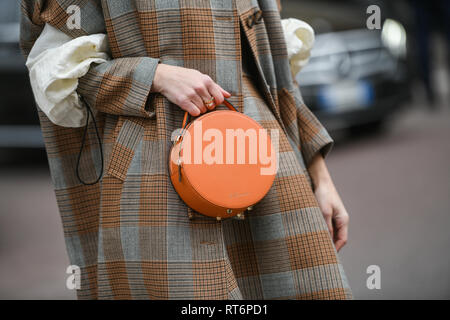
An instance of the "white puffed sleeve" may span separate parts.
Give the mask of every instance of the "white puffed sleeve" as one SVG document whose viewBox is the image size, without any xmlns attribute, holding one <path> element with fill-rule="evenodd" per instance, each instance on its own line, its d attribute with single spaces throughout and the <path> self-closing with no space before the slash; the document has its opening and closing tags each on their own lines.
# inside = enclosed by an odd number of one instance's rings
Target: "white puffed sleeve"
<svg viewBox="0 0 450 320">
<path fill-rule="evenodd" d="M 301 20 L 293 18 L 289 18 L 287 19 L 282 19 L 281 21 L 287 46 L 288 54 L 292 73 L 294 76 L 308 63 L 312 47 L 313 47 L 315 38 L 314 31 L 309 24 Z"/>
<path fill-rule="evenodd" d="M 48 24 L 46 24 L 42 32 L 36 41 L 25 63 L 29 71 L 30 81 L 36 102 L 38 106 L 54 124 L 66 127 L 81 127 L 85 125 L 87 113 L 76 92 L 78 84 L 78 79 L 87 73 L 92 63 L 103 63 L 110 59 L 107 53 L 109 49 L 105 33 L 78 37 L 74 39 Z"/>
</svg>

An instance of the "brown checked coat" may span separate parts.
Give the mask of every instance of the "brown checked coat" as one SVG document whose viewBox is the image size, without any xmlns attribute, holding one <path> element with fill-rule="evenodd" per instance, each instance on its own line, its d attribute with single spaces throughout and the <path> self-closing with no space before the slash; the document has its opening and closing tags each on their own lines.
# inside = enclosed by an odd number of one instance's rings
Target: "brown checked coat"
<svg viewBox="0 0 450 320">
<path fill-rule="evenodd" d="M 104 155 L 104 175 L 98 184 L 82 185 L 76 175 L 76 163 L 82 140 L 83 128 L 68 128 L 55 125 L 38 109 L 70 261 L 81 268 L 81 287 L 77 292 L 79 299 L 347 299 L 352 297 L 342 266 L 313 193 L 311 182 L 306 167 L 317 152 L 328 153 L 333 140 L 303 102 L 300 92 L 292 78 L 280 19 L 279 6 L 276 0 L 22 0 L 21 46 L 26 56 L 47 22 L 72 37 L 98 33 L 107 33 L 112 60 L 92 66 L 87 75 L 80 79 L 78 91 L 92 107 L 99 111 L 95 117 L 100 130 Z M 273 186 L 267 195 L 243 220 L 231 219 L 219 221 L 197 214 L 192 221 L 188 217 L 190 210 L 174 190 L 169 178 L 168 161 L 172 132 L 180 126 L 185 112 L 158 93 L 149 93 L 157 63 L 163 63 L 196 69 L 208 75 L 233 96 L 229 100 L 243 112 L 245 95 L 243 89 L 241 41 L 249 43 L 258 90 L 273 117 L 258 120 L 265 128 L 280 128 L 280 166 Z M 88 128 L 88 139 L 81 156 L 80 171 L 84 181 L 94 181 L 101 170 L 100 146 L 92 122 Z M 69 15 L 66 9 L 75 4 L 81 9 L 81 29 L 70 30 L 66 25 Z"/>
</svg>

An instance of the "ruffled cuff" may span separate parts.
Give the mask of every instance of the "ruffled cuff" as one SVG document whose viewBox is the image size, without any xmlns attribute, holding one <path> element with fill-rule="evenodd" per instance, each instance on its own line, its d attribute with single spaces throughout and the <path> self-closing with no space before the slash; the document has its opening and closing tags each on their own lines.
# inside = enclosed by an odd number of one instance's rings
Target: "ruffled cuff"
<svg viewBox="0 0 450 320">
<path fill-rule="evenodd" d="M 26 64 L 29 71 L 30 81 L 36 102 L 38 106 L 54 124 L 66 127 L 81 127 L 85 125 L 87 113 L 77 94 L 78 79 L 87 73 L 92 63 L 102 63 L 109 60 L 107 39 L 105 34 L 95 34 L 72 39 L 61 31 L 47 24 L 35 43 L 28 57 Z"/>
<path fill-rule="evenodd" d="M 295 76 L 308 62 L 310 57 L 310 53 L 313 46 L 315 38 L 314 31 L 310 25 L 301 20 L 293 18 L 286 19 L 282 19 L 281 21 L 287 46 L 288 55 L 292 73 Z"/>
</svg>

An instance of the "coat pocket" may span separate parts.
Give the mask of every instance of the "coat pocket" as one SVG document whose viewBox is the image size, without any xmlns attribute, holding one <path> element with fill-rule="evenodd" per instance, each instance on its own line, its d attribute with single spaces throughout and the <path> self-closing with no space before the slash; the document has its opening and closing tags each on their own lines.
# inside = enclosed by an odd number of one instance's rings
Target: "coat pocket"
<svg viewBox="0 0 450 320">
<path fill-rule="evenodd" d="M 144 129 L 143 120 L 137 117 L 131 117 L 119 116 L 118 123 L 116 129 L 118 132 L 114 141 L 108 166 L 107 174 L 115 177 L 123 181 L 125 181 L 127 174 L 129 168 L 135 153 L 136 148 L 142 139 L 144 134 Z"/>
</svg>

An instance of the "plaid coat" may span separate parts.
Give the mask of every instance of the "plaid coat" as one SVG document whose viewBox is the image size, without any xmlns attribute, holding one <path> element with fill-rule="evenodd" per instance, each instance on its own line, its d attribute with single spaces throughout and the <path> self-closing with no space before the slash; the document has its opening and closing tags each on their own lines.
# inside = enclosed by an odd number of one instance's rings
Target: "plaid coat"
<svg viewBox="0 0 450 320">
<path fill-rule="evenodd" d="M 22 0 L 21 46 L 26 57 L 46 22 L 73 37 L 97 33 L 106 33 L 109 40 L 112 60 L 92 67 L 79 83 L 78 91 L 92 107 L 99 111 L 96 117 L 102 138 L 105 172 L 100 182 L 93 185 L 81 185 L 74 170 L 82 139 L 83 128 L 67 128 L 54 125 L 38 110 L 70 261 L 81 268 L 81 287 L 77 292 L 79 299 L 340 299 L 351 298 L 351 292 L 314 195 L 306 167 L 317 152 L 328 153 L 333 142 L 327 132 L 305 105 L 291 73 L 279 14 L 280 4 L 273 0 Z M 181 125 L 184 112 L 160 94 L 149 92 L 156 67 L 159 62 L 196 69 L 208 75 L 233 96 L 229 100 L 243 111 L 241 36 L 248 42 L 255 69 L 258 88 L 285 140 L 285 146 L 297 159 L 298 170 L 291 170 L 281 156 L 279 173 L 270 192 L 244 220 L 231 219 L 219 221 L 198 214 L 194 220 L 188 220 L 189 209 L 174 190 L 169 180 L 168 161 L 172 131 Z M 81 175 L 86 182 L 95 180 L 101 169 L 99 146 L 92 123 L 88 126 L 88 140 L 81 158 Z M 68 29 L 66 22 L 69 17 L 68 7 L 75 4 L 81 11 L 81 29 Z M 266 127 L 274 126 L 267 121 Z"/>
</svg>

